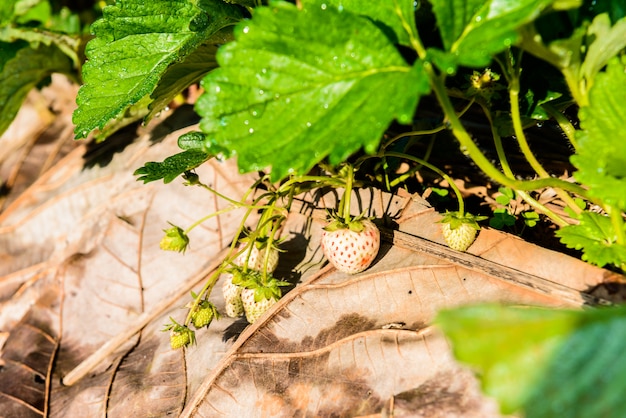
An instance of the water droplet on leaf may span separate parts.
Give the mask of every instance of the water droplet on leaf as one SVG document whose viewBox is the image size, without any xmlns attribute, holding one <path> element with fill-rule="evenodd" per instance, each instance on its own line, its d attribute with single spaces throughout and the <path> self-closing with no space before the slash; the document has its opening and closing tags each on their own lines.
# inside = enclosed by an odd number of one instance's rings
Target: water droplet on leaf
<svg viewBox="0 0 626 418">
<path fill-rule="evenodd" d="M 402 114 L 398 116 L 398 122 L 400 122 L 402 124 L 407 124 L 411 122 L 411 116 L 408 114 Z"/>
<path fill-rule="evenodd" d="M 266 107 L 266 103 L 259 103 L 249 107 L 249 111 L 252 116 L 256 118 L 258 118 L 262 117 Z"/>
<path fill-rule="evenodd" d="M 245 26 L 242 31 L 243 31 L 244 35 L 245 34 L 249 33 L 249 26 Z"/>
</svg>

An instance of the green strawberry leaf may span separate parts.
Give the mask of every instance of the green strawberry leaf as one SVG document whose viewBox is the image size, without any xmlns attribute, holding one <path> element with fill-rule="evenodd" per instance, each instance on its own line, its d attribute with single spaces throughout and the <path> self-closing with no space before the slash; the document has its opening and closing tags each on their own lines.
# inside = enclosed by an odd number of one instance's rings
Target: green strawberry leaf
<svg viewBox="0 0 626 418">
<path fill-rule="evenodd" d="M 209 43 L 222 41 L 220 31 L 241 19 L 240 9 L 218 0 L 206 0 L 198 2 L 187 0 L 156 0 L 148 2 L 137 0 L 122 0 L 103 9 L 103 17 L 91 26 L 96 37 L 88 43 L 85 53 L 88 59 L 83 68 L 84 85 L 80 89 L 77 99 L 78 107 L 74 114 L 76 138 L 83 138 L 91 131 L 97 129 L 102 131 L 107 123 L 124 118 L 133 105 L 141 104 L 130 117 L 135 120 L 147 115 L 149 117 L 162 109 L 177 92 L 200 78 L 213 67 L 212 48 L 202 46 Z M 198 57 L 190 57 L 197 52 Z"/>
<path fill-rule="evenodd" d="M 483 305 L 440 312 L 435 321 L 451 340 L 456 357 L 474 368 L 480 377 L 486 394 L 497 399 L 504 415 L 523 409 L 528 417 L 604 417 L 615 418 L 623 416 L 622 394 L 626 391 L 626 358 L 623 354 L 626 344 L 626 307 L 581 311 L 552 310 L 537 308 L 517 308 L 488 305 Z"/>
<path fill-rule="evenodd" d="M 245 7 L 250 8 L 256 7 L 262 3 L 262 0 L 223 0 L 227 3 L 238 4 Z"/>
<path fill-rule="evenodd" d="M 493 217 L 489 219 L 489 226 L 498 229 L 502 229 L 506 226 L 511 226 L 515 225 L 516 221 L 516 217 L 510 214 L 507 209 L 503 208 L 493 210 Z"/>
<path fill-rule="evenodd" d="M 191 54 L 185 57 L 183 61 L 172 64 L 162 76 L 156 89 L 152 94 L 154 100 L 150 105 L 151 115 L 160 110 L 165 108 L 179 93 L 189 86 L 198 82 L 206 75 L 209 70 L 218 67 L 215 58 L 217 47 L 213 45 L 201 45 Z"/>
<path fill-rule="evenodd" d="M 198 131 L 194 131 L 183 134 L 179 137 L 177 142 L 179 147 L 184 150 L 197 149 L 203 149 L 205 142 L 207 139 L 205 134 Z"/>
<path fill-rule="evenodd" d="M 401 0 L 385 1 L 365 2 L 361 0 L 303 0 L 302 2 L 305 6 L 320 7 L 324 8 L 329 7 L 334 7 L 341 11 L 348 11 L 370 19 L 393 43 L 407 46 L 411 45 L 410 36 L 417 37 L 415 22 L 415 4 L 414 0 Z"/>
<path fill-rule="evenodd" d="M 573 174 L 577 181 L 588 186 L 590 195 L 594 196 L 600 199 L 606 204 L 626 211 L 626 143 L 621 139 L 626 131 L 626 107 L 622 105 L 626 94 L 626 57 L 622 57 L 622 61 L 615 59 L 608 64 L 606 71 L 598 74 L 595 78 L 595 82 L 589 93 L 590 106 L 581 108 L 579 114 L 582 131 L 578 131 L 578 145 L 577 154 L 571 157 L 571 161 L 578 170 Z"/>
<path fill-rule="evenodd" d="M 39 44 L 43 44 L 47 46 L 56 46 L 70 58 L 77 68 L 80 64 L 80 59 L 77 52 L 80 48 L 80 39 L 69 35 L 40 30 L 35 31 L 31 28 L 18 28 L 11 26 L 0 28 L 0 41 L 9 42 L 14 42 L 20 40 L 28 41 L 35 50 Z"/>
<path fill-rule="evenodd" d="M 531 211 L 527 211 L 529 212 L 523 212 L 522 215 L 525 225 L 529 227 L 533 227 L 536 226 L 540 219 L 539 215 L 537 212 Z"/>
<path fill-rule="evenodd" d="M 50 6 L 47 0 L 3 0 L 0 4 L 0 25 L 3 25 L 21 20 L 27 19 L 30 14 L 33 20 L 42 22 L 45 21 L 41 15 L 46 12 L 45 11 L 46 4 L 49 12 Z"/>
<path fill-rule="evenodd" d="M 375 152 L 384 131 L 395 117 L 402 123 L 410 123 L 420 96 L 429 91 L 428 79 L 419 60 L 412 68 L 407 64 L 394 46 L 380 29 L 368 19 L 328 6 L 300 10 L 285 2 L 278 2 L 269 7 L 256 8 L 252 20 L 239 24 L 235 31 L 236 41 L 223 46 L 218 53 L 219 68 L 206 76 L 202 83 L 206 93 L 197 101 L 196 110 L 203 118 L 199 127 L 219 144 L 237 154 L 241 171 L 253 171 L 272 166 L 272 180 L 278 180 L 291 173 L 305 173 L 329 154 L 331 164 L 338 164 L 364 145 L 366 152 Z"/>
<path fill-rule="evenodd" d="M 163 179 L 164 183 L 169 183 L 182 174 L 199 166 L 214 156 L 200 149 L 189 149 L 179 153 L 168 157 L 162 162 L 148 162 L 142 167 L 135 171 L 133 175 L 140 176 L 137 180 L 146 183 Z"/>
<path fill-rule="evenodd" d="M 515 1 L 507 0 L 431 0 L 433 11 L 436 17 L 444 47 L 448 54 L 443 55 L 439 53 L 433 54 L 433 58 L 438 65 L 448 72 L 454 72 L 457 64 L 472 67 L 482 67 L 489 64 L 493 56 L 517 42 L 519 38 L 518 29 L 533 20 L 548 8 L 563 9 L 580 6 L 581 1 L 571 0 L 519 0 Z"/>
<path fill-rule="evenodd" d="M 584 61 L 580 69 L 580 77 L 585 79 L 587 83 L 587 88 L 592 87 L 595 76 L 601 69 L 605 67 L 609 60 L 619 54 L 626 46 L 626 18 L 622 18 L 612 26 L 609 15 L 605 13 L 595 17 L 588 29 L 587 34 L 588 39 L 593 39 L 592 43 L 588 46 Z"/>
<path fill-rule="evenodd" d="M 612 264 L 618 266 L 626 263 L 626 246 L 617 243 L 617 236 L 610 219 L 606 216 L 590 212 L 581 212 L 580 224 L 564 226 L 555 233 L 567 247 L 583 251 L 582 259 L 591 263 L 601 266 Z"/>
<path fill-rule="evenodd" d="M 53 73 L 62 73 L 69 74 L 72 70 L 72 62 L 60 49 L 53 45 L 49 46 L 41 43 L 34 47 L 23 41 L 8 43 L 0 42 L 0 134 L 6 130 L 14 118 L 29 91 Z"/>
</svg>

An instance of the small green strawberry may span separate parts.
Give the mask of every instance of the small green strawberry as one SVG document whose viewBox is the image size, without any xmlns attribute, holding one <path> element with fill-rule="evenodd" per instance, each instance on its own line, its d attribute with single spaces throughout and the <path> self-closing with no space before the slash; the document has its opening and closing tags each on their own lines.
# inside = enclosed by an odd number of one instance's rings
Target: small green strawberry
<svg viewBox="0 0 626 418">
<path fill-rule="evenodd" d="M 171 228 L 164 230 L 165 235 L 160 242 L 160 248 L 164 250 L 182 252 L 184 253 L 189 243 L 189 238 L 185 233 L 183 229 L 170 223 L 172 226 Z"/>
<path fill-rule="evenodd" d="M 188 345 L 190 342 L 190 338 L 189 333 L 185 332 L 180 333 L 172 332 L 170 335 L 170 345 L 172 349 L 178 349 Z"/>
<path fill-rule="evenodd" d="M 442 231 L 444 239 L 449 247 L 456 250 L 464 252 L 469 248 L 476 238 L 477 232 L 480 228 L 477 222 L 487 218 L 484 216 L 475 216 L 468 213 L 463 215 L 458 212 L 446 212 L 442 220 L 438 221 L 442 224 Z"/>
<path fill-rule="evenodd" d="M 335 217 L 324 229 L 321 244 L 322 250 L 329 262 L 340 271 L 350 274 L 355 274 L 363 271 L 370 266 L 378 253 L 380 245 L 380 233 L 377 227 L 371 220 L 358 217 L 352 220 L 348 223 L 344 223 L 342 219 Z"/>
<path fill-rule="evenodd" d="M 228 317 L 234 318 L 243 316 L 244 312 L 241 295 L 243 287 L 233 283 L 233 274 L 226 274 L 224 277 L 224 282 L 222 288 L 225 304 L 225 312 Z"/>
<path fill-rule="evenodd" d="M 206 300 L 203 300 L 192 315 L 192 322 L 197 330 L 198 329 L 207 326 L 211 323 L 213 319 L 219 319 L 220 315 L 215 306 L 210 302 Z"/>
<path fill-rule="evenodd" d="M 163 331 L 170 331 L 170 345 L 172 349 L 178 349 L 187 346 L 187 345 L 195 343 L 195 332 L 183 325 L 181 325 L 172 318 L 170 316 L 171 323 L 166 325 Z"/>
</svg>

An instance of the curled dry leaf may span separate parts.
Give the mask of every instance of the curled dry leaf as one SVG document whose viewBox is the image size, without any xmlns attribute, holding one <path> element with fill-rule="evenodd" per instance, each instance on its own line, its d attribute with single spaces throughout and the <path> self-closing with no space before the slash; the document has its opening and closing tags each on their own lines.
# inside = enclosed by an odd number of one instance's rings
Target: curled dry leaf
<svg viewBox="0 0 626 418">
<path fill-rule="evenodd" d="M 245 328 L 245 321 L 224 318 L 197 332 L 197 346 L 174 351 L 169 348 L 169 335 L 159 331 L 170 316 L 183 316 L 190 291 L 219 263 L 241 215 L 230 211 L 190 233 L 191 244 L 185 255 L 157 250 L 167 220 L 183 226 L 227 204 L 178 182 L 139 184 L 130 174 L 147 161 L 159 161 L 176 151 L 175 140 L 181 131 L 161 139 L 154 128 L 118 152 L 87 155 L 83 144 L 37 181 L 0 216 L 0 329 L 7 335 L 0 358 L 13 379 L 0 382 L 0 409 L 16 416 L 260 416 L 329 415 L 418 414 L 425 416 L 498 416 L 495 404 L 480 395 L 473 375 L 453 362 L 447 342 L 429 324 L 437 310 L 483 300 L 550 306 L 576 306 L 592 300 L 580 293 L 610 278 L 611 273 L 486 228 L 467 254 L 445 252 L 436 212 L 416 196 L 393 197 L 365 189 L 352 199 L 355 212 L 396 223 L 401 232 L 388 234 L 371 268 L 350 277 L 324 264 L 320 243 L 324 205 L 335 206 L 334 195 L 300 197 L 285 226 L 280 265 L 274 276 L 297 284 L 253 326 Z M 240 196 L 252 179 L 237 175 L 233 165 L 210 162 L 199 171 L 201 178 L 227 195 Z M 219 291 L 211 299 L 221 311 L 225 310 Z M 89 366 L 76 373 L 79 363 Z"/>
<path fill-rule="evenodd" d="M 245 331 L 186 406 L 182 416 L 363 416 L 394 413 L 399 416 L 468 417 L 500 416 L 497 407 L 479 393 L 474 375 L 451 360 L 450 348 L 442 337 L 428 325 L 439 309 L 484 301 L 497 301 L 515 304 L 559 307 L 580 305 L 593 297 L 580 297 L 580 290 L 605 279 L 607 272 L 497 232 L 484 237 L 474 249 L 482 252 L 484 258 L 459 253 L 444 247 L 440 229 L 436 223 L 440 216 L 422 201 L 409 197 L 402 199 L 381 195 L 367 201 L 373 216 L 380 218 L 385 211 L 399 221 L 401 230 L 412 232 L 420 231 L 429 241 L 404 231 L 397 245 L 383 244 L 378 258 L 370 269 L 360 275 L 348 276 L 328 266 L 315 274 L 305 268 L 319 256 L 320 233 L 312 233 L 310 245 L 297 270 L 303 271 L 303 283 L 283 297 L 266 317 Z M 516 249 L 516 254 L 532 255 L 535 262 L 529 273 L 516 270 L 526 259 L 509 260 L 496 247 Z M 291 216 L 288 229 L 294 234 L 303 230 L 313 215 L 305 209 Z M 554 256 L 559 260 L 561 271 L 569 275 L 568 286 L 557 285 L 549 280 Z M 426 245 L 442 250 L 434 256 Z M 478 259 L 483 263 L 475 266 L 467 263 Z M 414 243 L 424 243 L 425 253 Z"/>
<path fill-rule="evenodd" d="M 0 410 L 11 411 L 17 408 L 26 416 L 48 412 L 52 416 L 96 416 L 113 407 L 111 400 L 124 400 L 116 408 L 126 408 L 128 387 L 123 384 L 128 360 L 147 352 L 151 352 L 149 373 L 169 387 L 172 364 L 167 346 L 168 335 L 159 331 L 169 315 L 184 315 L 183 306 L 195 284 L 203 279 L 221 252 L 230 243 L 242 213 L 234 210 L 212 219 L 190 233 L 192 243 L 185 256 L 159 250 L 158 244 L 168 220 L 184 226 L 229 204 L 210 194 L 179 184 L 152 183 L 144 185 L 136 181 L 133 171 L 147 161 L 158 161 L 176 151 L 176 139 L 184 131 L 177 131 L 164 138 L 153 129 L 124 148 L 124 152 L 104 146 L 94 155 L 84 143 L 41 177 L 0 216 L 0 329 L 9 333 L 4 347 L 27 346 L 37 350 L 40 345 L 24 330 L 35 329 L 34 336 L 44 335 L 52 348 L 20 353 L 3 351 L 1 359 L 18 365 L 26 382 L 35 382 L 38 392 L 15 383 L 10 397 L 0 396 Z M 249 177 L 237 175 L 234 164 L 213 161 L 197 170 L 201 177 L 228 195 L 241 196 L 253 180 Z M 70 387 L 59 385 L 62 378 L 108 343 L 117 339 L 119 344 L 108 347 L 86 376 Z M 169 399 L 168 391 L 145 393 L 141 384 L 130 391 L 145 401 L 139 403 L 158 415 L 171 410 L 169 402 L 154 403 L 154 399 Z M 180 376 L 182 396 L 174 408 L 180 409 L 189 383 L 188 377 Z M 37 367 L 28 368 L 32 355 L 41 356 Z M 220 335 L 224 328 L 214 328 L 220 333 L 218 353 L 225 351 Z M 177 370 L 185 370 L 185 359 L 178 358 Z M 34 312 L 38 313 L 36 324 L 29 322 Z M 181 124 L 174 116 L 169 122 Z M 146 374 L 136 382 L 148 379 Z"/>
</svg>

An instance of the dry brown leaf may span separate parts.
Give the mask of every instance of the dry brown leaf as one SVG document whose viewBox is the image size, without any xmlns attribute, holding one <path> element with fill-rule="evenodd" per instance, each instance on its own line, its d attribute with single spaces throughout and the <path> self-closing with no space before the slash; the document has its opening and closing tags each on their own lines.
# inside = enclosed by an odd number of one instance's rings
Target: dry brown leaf
<svg viewBox="0 0 626 418">
<path fill-rule="evenodd" d="M 500 416 L 493 403 L 479 394 L 475 377 L 451 361 L 449 346 L 428 326 L 438 309 L 485 301 L 558 307 L 578 306 L 586 300 L 577 289 L 605 280 L 607 272 L 494 231 L 486 232 L 472 249 L 487 256 L 481 259 L 488 269 L 465 266 L 476 257 L 452 251 L 437 243 L 442 241 L 437 220 L 441 217 L 424 202 L 415 197 L 395 198 L 373 192 L 361 195 L 361 208 L 370 208 L 370 214 L 382 218 L 384 213 L 400 222 L 400 230 L 416 232 L 430 241 L 421 240 L 423 244 L 439 248 L 441 256 L 433 257 L 430 250 L 387 245 L 383 247 L 376 263 L 364 273 L 352 277 L 327 267 L 314 275 L 286 295 L 262 321 L 248 328 L 186 406 L 182 416 L 251 416 L 367 416 L 380 413 L 390 414 L 389 399 L 396 399 L 394 416 L 471 416 Z M 514 247 L 520 254 L 535 261 L 530 273 L 513 270 L 521 261 L 512 261 L 497 248 Z M 569 274 L 570 287 L 551 282 L 551 264 L 556 257 L 562 272 Z M 310 214 L 290 217 L 290 230 L 300 231 L 310 223 Z M 320 228 L 313 228 L 307 260 L 315 259 Z M 530 286 L 523 279 L 530 278 L 539 286 Z M 331 195 L 324 203 L 333 205 Z"/>
<path fill-rule="evenodd" d="M 0 192 L 0 212 L 5 208 L 44 173 L 80 144 L 73 139 L 72 113 L 76 106 L 75 100 L 78 87 L 61 74 L 53 74 L 51 83 L 40 91 L 33 89 L 28 95 L 13 122 L 0 138 Z"/>
<path fill-rule="evenodd" d="M 159 161 L 177 151 L 176 140 L 183 130 L 163 138 L 147 134 L 114 155 L 109 163 L 103 166 L 85 156 L 88 147 L 83 145 L 42 176 L 0 216 L 0 329 L 9 334 L 0 357 L 22 371 L 26 381 L 40 385 L 37 397 L 32 390 L 19 390 L 15 396 L 0 396 L 0 410 L 11 411 L 16 404 L 40 415 L 45 413 L 49 403 L 51 416 L 96 416 L 112 408 L 111 400 L 128 398 L 129 392 L 123 381 L 134 374 L 126 366 L 128 359 L 145 350 L 155 355 L 160 347 L 162 363 L 150 361 L 151 371 L 169 387 L 173 364 L 167 358 L 179 358 L 175 371 L 184 371 L 185 362 L 180 363 L 180 353 L 169 350 L 169 335 L 159 331 L 170 315 L 179 316 L 185 312 L 180 309 L 190 297 L 189 290 L 211 270 L 211 263 L 232 238 L 242 215 L 240 210 L 227 213 L 210 220 L 190 233 L 191 245 L 185 255 L 158 250 L 158 244 L 169 221 L 184 227 L 210 213 L 230 205 L 209 193 L 181 185 L 181 181 L 170 184 L 137 182 L 132 172 L 147 161 Z M 250 177 L 237 175 L 234 164 L 213 161 L 198 170 L 201 177 L 225 194 L 239 198 L 252 182 Z M 60 385 L 60 379 L 104 345 L 137 326 L 139 320 L 146 328 L 145 335 L 135 330 L 96 362 L 90 375 L 70 388 Z M 35 327 L 35 335 L 46 334 L 55 349 L 24 353 L 17 357 L 9 349 L 15 345 L 38 347 L 36 340 L 24 340 L 25 330 Z M 30 370 L 28 357 L 38 355 L 47 368 Z M 166 405 L 147 395 L 143 403 L 162 410 Z M 181 374 L 182 397 L 173 409 L 180 408 L 185 397 L 187 378 Z M 34 312 L 45 313 L 34 326 L 28 320 Z M 123 401 L 115 408 L 127 408 Z M 54 359 L 54 371 L 49 367 Z"/>
<path fill-rule="evenodd" d="M 158 245 L 168 221 L 183 227 L 227 205 L 212 195 L 175 181 L 167 185 L 157 182 L 144 185 L 135 181 L 132 172 L 147 161 L 159 161 L 176 152 L 176 137 L 192 127 L 161 137 L 187 122 L 184 109 L 120 150 L 112 149 L 116 139 L 88 152 L 84 143 L 49 170 L 0 215 L 0 331 L 5 338 L 0 355 L 0 373 L 10 373 L 11 384 L 0 378 L 0 410 L 11 416 L 95 417 L 100 416 L 425 416 L 498 416 L 496 404 L 480 395 L 474 375 L 454 362 L 445 339 L 429 325 L 438 309 L 483 301 L 563 307 L 598 301 L 583 292 L 604 281 L 616 279 L 611 273 L 496 231 L 483 230 L 467 255 L 443 247 L 438 215 L 424 200 L 414 196 L 390 196 L 374 190 L 362 190 L 352 200 L 355 214 L 366 210 L 388 228 L 383 235 L 393 242 L 385 242 L 375 264 L 364 273 L 350 277 L 325 265 L 319 246 L 324 207 L 335 207 L 337 194 L 303 196 L 290 215 L 282 235 L 286 239 L 277 276 L 298 285 L 254 325 L 246 328 L 245 320 L 223 319 L 197 333 L 198 344 L 185 350 L 171 351 L 168 334 L 160 331 L 170 315 L 182 321 L 191 289 L 199 290 L 202 280 L 217 266 L 241 219 L 237 210 L 217 217 L 191 232 L 191 247 L 185 255 L 160 251 Z M 252 183 L 252 176 L 239 176 L 233 163 L 209 162 L 199 170 L 201 179 L 237 200 Z M 219 291 L 211 298 L 220 310 L 224 304 Z"/>
</svg>

